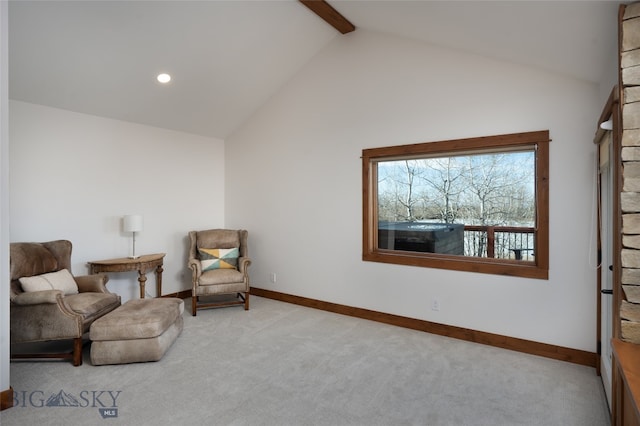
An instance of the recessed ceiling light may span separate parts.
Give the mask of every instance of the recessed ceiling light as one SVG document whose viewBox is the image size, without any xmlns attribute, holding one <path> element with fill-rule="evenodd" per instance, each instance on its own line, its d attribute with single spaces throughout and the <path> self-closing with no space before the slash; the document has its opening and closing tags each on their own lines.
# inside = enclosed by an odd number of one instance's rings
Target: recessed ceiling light
<svg viewBox="0 0 640 426">
<path fill-rule="evenodd" d="M 171 78 L 170 74 L 162 73 L 157 76 L 157 81 L 164 84 L 170 82 Z"/>
</svg>

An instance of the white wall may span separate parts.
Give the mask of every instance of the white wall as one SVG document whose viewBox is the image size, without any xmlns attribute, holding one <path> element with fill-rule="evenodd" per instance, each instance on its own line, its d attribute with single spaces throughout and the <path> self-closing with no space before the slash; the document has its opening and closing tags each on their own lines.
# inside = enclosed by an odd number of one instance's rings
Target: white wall
<svg viewBox="0 0 640 426">
<path fill-rule="evenodd" d="M 10 386 L 10 371 L 9 367 L 10 351 L 9 302 L 9 291 L 10 283 L 8 271 L 9 261 L 9 167 L 8 98 L 8 2 L 0 2 L 0 271 L 3 271 L 0 275 L 0 391 L 7 391 Z"/>
<path fill-rule="evenodd" d="M 87 261 L 129 256 L 131 249 L 131 234 L 122 232 L 121 219 L 124 214 L 137 213 L 144 215 L 144 229 L 136 237 L 136 253 L 143 254 L 164 252 L 163 295 L 190 288 L 190 273 L 186 266 L 189 230 L 224 226 L 224 142 L 219 140 L 10 100 L 10 241 L 44 241 L 67 238 L 73 243 L 72 266 L 74 275 L 88 274 Z M 110 274 L 109 289 L 121 295 L 124 301 L 139 296 L 137 272 Z M 155 297 L 155 276 L 148 274 L 146 291 Z"/>
<path fill-rule="evenodd" d="M 226 141 L 226 225 L 249 229 L 252 285 L 286 293 L 583 350 L 595 351 L 596 303 L 593 237 L 594 151 L 592 140 L 601 107 L 598 86 L 547 72 L 399 38 L 359 30 L 332 43 L 318 55 L 243 127 Z M 550 129 L 550 277 L 548 281 L 365 262 L 361 261 L 361 151 L 365 148 L 538 130 Z M 433 298 L 441 299 L 441 311 L 429 309 Z M 276 284 L 269 282 L 270 272 L 278 274 Z"/>
<path fill-rule="evenodd" d="M 613 89 L 618 83 L 618 71 L 619 73 L 618 54 L 617 37 L 611 41 L 615 41 L 615 44 L 611 45 L 607 51 L 608 55 L 607 65 L 604 70 L 604 72 L 599 85 L 599 97 L 602 110 Z"/>
</svg>

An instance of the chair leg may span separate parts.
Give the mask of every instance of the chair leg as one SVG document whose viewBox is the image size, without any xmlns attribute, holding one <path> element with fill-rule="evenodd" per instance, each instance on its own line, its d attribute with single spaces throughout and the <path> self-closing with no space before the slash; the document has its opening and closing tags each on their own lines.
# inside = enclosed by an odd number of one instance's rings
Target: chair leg
<svg viewBox="0 0 640 426">
<path fill-rule="evenodd" d="M 83 341 L 82 337 L 77 337 L 79 338 L 74 338 L 73 347 L 73 364 L 74 366 L 78 366 L 82 365 L 82 359 Z"/>
<path fill-rule="evenodd" d="M 250 293 L 248 292 L 245 293 L 244 304 L 244 308 L 245 310 L 249 310 L 249 299 Z"/>
<path fill-rule="evenodd" d="M 193 295 L 192 298 L 192 316 L 196 316 L 197 312 L 197 296 Z"/>
</svg>

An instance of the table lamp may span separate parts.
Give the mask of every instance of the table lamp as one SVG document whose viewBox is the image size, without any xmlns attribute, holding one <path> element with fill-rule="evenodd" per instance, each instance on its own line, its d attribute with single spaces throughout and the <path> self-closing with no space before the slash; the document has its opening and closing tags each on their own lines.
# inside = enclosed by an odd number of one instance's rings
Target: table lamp
<svg viewBox="0 0 640 426">
<path fill-rule="evenodd" d="M 125 232 L 133 232 L 133 249 L 132 256 L 128 256 L 134 259 L 138 257 L 135 251 L 135 242 L 136 232 L 142 231 L 143 227 L 143 219 L 142 215 L 126 215 L 123 219 L 123 227 Z"/>
</svg>

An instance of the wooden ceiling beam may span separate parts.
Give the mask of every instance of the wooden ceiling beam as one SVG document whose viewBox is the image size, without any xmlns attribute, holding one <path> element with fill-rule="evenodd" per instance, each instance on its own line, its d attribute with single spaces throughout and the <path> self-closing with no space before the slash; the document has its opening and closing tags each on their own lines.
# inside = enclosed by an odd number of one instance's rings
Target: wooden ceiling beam
<svg viewBox="0 0 640 426">
<path fill-rule="evenodd" d="M 298 0 L 303 4 L 336 29 L 342 34 L 346 34 L 355 30 L 355 26 L 329 4 L 324 0 Z"/>
</svg>

